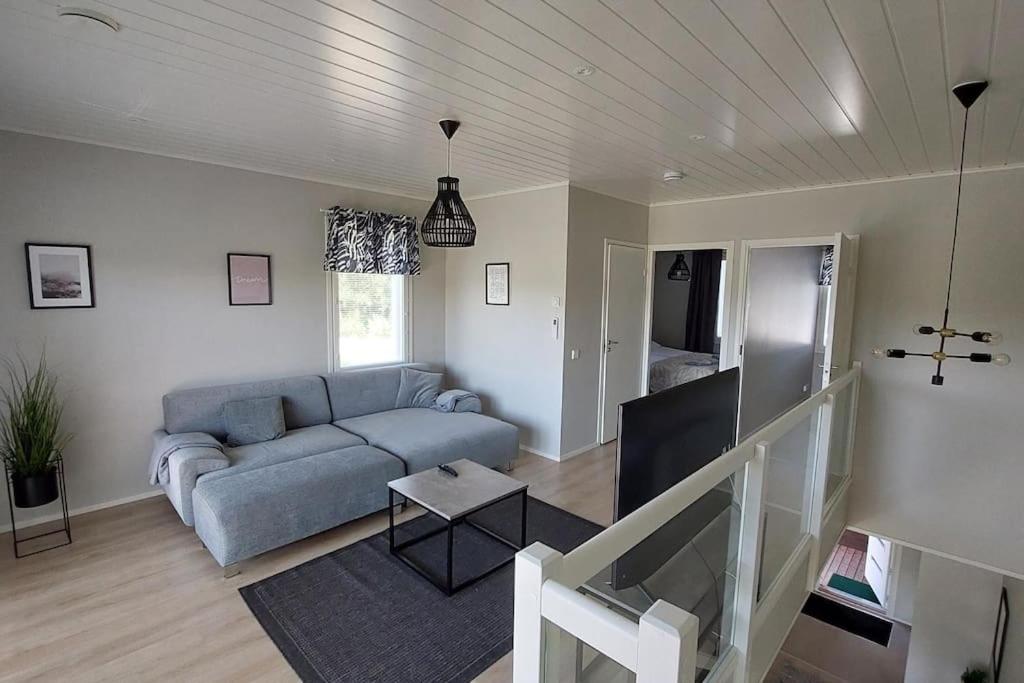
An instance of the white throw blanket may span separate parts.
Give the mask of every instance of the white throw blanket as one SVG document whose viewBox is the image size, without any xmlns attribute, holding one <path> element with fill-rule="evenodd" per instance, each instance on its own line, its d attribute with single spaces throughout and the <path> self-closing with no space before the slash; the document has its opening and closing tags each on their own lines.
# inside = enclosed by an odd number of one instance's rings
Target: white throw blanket
<svg viewBox="0 0 1024 683">
<path fill-rule="evenodd" d="M 201 448 L 223 453 L 223 445 L 209 434 L 198 432 L 186 432 L 188 433 L 171 434 L 165 435 L 155 443 L 149 466 L 149 484 L 154 485 L 161 484 L 165 485 L 169 483 L 169 475 L 168 458 L 176 451 L 187 448 Z"/>
</svg>

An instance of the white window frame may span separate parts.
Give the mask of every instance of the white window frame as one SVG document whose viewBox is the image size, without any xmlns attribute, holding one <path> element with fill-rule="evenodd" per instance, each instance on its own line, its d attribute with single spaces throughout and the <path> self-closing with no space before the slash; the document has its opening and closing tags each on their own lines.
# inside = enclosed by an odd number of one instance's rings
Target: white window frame
<svg viewBox="0 0 1024 683">
<path fill-rule="evenodd" d="M 396 361 L 358 365 L 340 365 L 338 332 L 339 328 L 338 273 L 326 272 L 327 327 L 328 331 L 328 372 L 366 368 L 383 367 L 405 363 L 412 361 L 413 339 L 413 289 L 411 276 L 401 276 L 403 302 L 401 339 L 402 343 L 401 357 Z"/>
</svg>

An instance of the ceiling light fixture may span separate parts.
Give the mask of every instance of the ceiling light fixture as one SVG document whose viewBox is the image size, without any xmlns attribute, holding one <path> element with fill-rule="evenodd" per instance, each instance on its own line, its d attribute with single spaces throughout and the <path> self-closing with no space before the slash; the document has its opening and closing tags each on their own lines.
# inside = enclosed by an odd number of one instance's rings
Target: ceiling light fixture
<svg viewBox="0 0 1024 683">
<path fill-rule="evenodd" d="M 476 226 L 459 192 L 459 179 L 451 176 L 451 139 L 461 124 L 456 120 L 440 120 L 439 124 L 448 140 L 447 169 L 446 176 L 438 178 L 438 193 L 421 225 L 421 235 L 425 246 L 450 248 L 470 247 L 475 244 Z"/>
<path fill-rule="evenodd" d="M 669 183 L 670 182 L 678 182 L 683 180 L 686 176 L 685 172 L 679 171 L 666 171 L 663 175 L 663 182 Z"/>
<path fill-rule="evenodd" d="M 708 136 L 701 134 L 693 134 L 689 136 L 690 140 L 694 142 L 701 142 L 706 140 Z"/>
<path fill-rule="evenodd" d="M 678 252 L 668 272 L 668 279 L 676 281 L 689 281 L 691 278 L 691 274 L 685 260 L 685 252 Z"/>
<path fill-rule="evenodd" d="M 1010 362 L 1010 357 L 1005 354 L 977 353 L 963 354 L 951 354 L 946 352 L 945 347 L 947 341 L 957 337 L 966 337 L 976 342 L 994 345 L 1002 341 L 1002 336 L 999 332 L 991 331 L 960 332 L 949 326 L 949 306 L 959 220 L 965 149 L 969 109 L 988 87 L 988 81 L 970 81 L 956 85 L 953 89 L 953 93 L 965 109 L 960 166 L 957 187 L 957 195 L 944 314 L 941 327 L 915 323 L 913 327 L 914 334 L 929 335 L 937 334 L 940 338 L 938 350 L 931 353 L 910 352 L 904 349 L 874 349 L 871 354 L 876 358 L 890 358 L 901 359 L 909 357 L 927 357 L 937 361 L 936 373 L 931 377 L 931 384 L 938 386 L 944 385 L 944 378 L 941 373 L 943 361 L 954 359 L 965 359 L 975 363 L 989 363 L 999 366 L 1007 366 Z"/>
<path fill-rule="evenodd" d="M 593 75 L 597 69 L 593 66 L 588 64 L 582 64 L 577 66 L 573 70 L 574 74 L 579 77 L 587 77 Z"/>
<path fill-rule="evenodd" d="M 116 32 L 120 30 L 120 24 L 115 20 L 109 16 L 98 11 L 86 8 L 68 7 L 61 7 L 57 9 L 57 15 L 62 18 L 81 18 L 93 22 L 99 23 Z"/>
</svg>

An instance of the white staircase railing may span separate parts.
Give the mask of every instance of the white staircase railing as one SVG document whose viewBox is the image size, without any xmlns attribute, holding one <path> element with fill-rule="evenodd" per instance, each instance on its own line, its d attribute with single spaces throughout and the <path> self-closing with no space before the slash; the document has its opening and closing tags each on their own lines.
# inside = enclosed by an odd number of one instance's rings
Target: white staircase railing
<svg viewBox="0 0 1024 683">
<path fill-rule="evenodd" d="M 717 459 L 564 556 L 538 542 L 518 553 L 515 564 L 514 683 L 595 680 L 587 671 L 603 671 L 599 679 L 658 683 L 695 682 L 700 669 L 702 680 L 748 682 L 763 678 L 817 579 L 826 551 L 832 547 L 845 525 L 860 374 L 860 364 Z M 715 572 L 702 554 L 698 555 L 713 577 L 715 628 L 703 628 L 698 616 L 646 591 L 647 610 L 626 607 L 598 578 L 610 565 L 711 492 L 733 499 L 718 521 L 729 528 L 718 535 L 729 538 L 721 572 Z M 666 594 L 674 594 L 669 563 L 658 578 Z M 584 643 L 605 666 L 585 666 Z M 700 651 L 702 631 L 709 645 Z"/>
</svg>

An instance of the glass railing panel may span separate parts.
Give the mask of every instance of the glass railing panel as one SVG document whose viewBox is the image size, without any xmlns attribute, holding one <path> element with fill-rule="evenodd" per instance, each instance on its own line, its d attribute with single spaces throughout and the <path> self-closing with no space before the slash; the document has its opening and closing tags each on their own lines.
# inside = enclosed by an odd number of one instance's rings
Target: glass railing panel
<svg viewBox="0 0 1024 683">
<path fill-rule="evenodd" d="M 699 621 L 698 638 L 697 681 L 703 681 L 733 643 L 733 633 L 736 575 L 743 482 L 741 471 L 724 480 L 637 546 L 587 581 L 580 590 L 636 622 L 659 598 L 697 616 Z"/>
<path fill-rule="evenodd" d="M 765 467 L 765 485 L 762 514 L 762 543 L 758 595 L 758 600 L 770 590 L 782 569 L 810 528 L 810 514 L 815 456 L 818 440 L 819 411 L 817 409 L 771 444 Z"/>
<path fill-rule="evenodd" d="M 838 393 L 833 404 L 831 432 L 828 447 L 828 467 L 826 481 L 825 502 L 830 501 L 848 475 L 850 470 L 849 435 L 851 426 L 853 394 L 855 384 L 851 382 Z"/>
<path fill-rule="evenodd" d="M 631 671 L 612 659 L 593 648 L 583 641 L 578 641 L 575 653 L 575 668 L 572 678 L 561 680 L 571 680 L 577 683 L 635 683 L 636 675 Z"/>
</svg>

